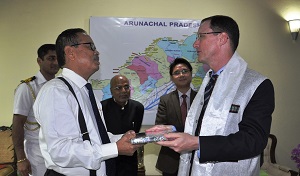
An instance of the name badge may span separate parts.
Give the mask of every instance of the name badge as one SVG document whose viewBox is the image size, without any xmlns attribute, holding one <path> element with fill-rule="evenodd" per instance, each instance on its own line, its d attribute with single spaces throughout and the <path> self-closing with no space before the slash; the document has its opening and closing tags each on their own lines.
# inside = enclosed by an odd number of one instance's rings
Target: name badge
<svg viewBox="0 0 300 176">
<path fill-rule="evenodd" d="M 230 111 L 228 112 L 233 113 L 238 113 L 240 106 L 241 105 L 238 105 L 232 104 L 230 108 Z"/>
</svg>

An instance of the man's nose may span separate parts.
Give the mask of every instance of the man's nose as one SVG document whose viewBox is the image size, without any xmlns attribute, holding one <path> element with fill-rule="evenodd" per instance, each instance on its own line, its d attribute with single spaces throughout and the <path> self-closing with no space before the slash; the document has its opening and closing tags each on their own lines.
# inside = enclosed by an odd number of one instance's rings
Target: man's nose
<svg viewBox="0 0 300 176">
<path fill-rule="evenodd" d="M 199 46 L 199 40 L 197 38 L 196 40 L 193 44 L 194 49 L 195 48 L 198 48 Z"/>
</svg>

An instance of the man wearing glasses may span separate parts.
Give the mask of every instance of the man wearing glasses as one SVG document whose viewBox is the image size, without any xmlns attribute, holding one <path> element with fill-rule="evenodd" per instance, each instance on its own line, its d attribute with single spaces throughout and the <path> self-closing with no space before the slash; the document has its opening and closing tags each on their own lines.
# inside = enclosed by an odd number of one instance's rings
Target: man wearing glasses
<svg viewBox="0 0 300 176">
<path fill-rule="evenodd" d="M 171 81 L 176 85 L 176 89 L 168 94 L 164 95 L 160 98 L 159 106 L 157 111 L 155 124 L 169 125 L 173 125 L 179 132 L 183 132 L 184 130 L 185 119 L 189 108 L 193 101 L 197 93 L 190 86 L 192 79 L 192 67 L 190 63 L 186 60 L 182 58 L 177 58 L 170 64 L 169 71 Z M 156 168 L 162 171 L 163 176 L 177 176 L 178 169 L 179 165 L 179 153 L 178 153 L 167 147 L 162 146 L 160 151 L 156 165 Z"/>
<path fill-rule="evenodd" d="M 144 113 L 144 106 L 140 102 L 130 99 L 130 95 L 131 89 L 129 81 L 124 75 L 116 75 L 111 79 L 110 84 L 110 90 L 113 97 L 102 101 L 101 102 L 106 125 L 108 131 L 114 134 L 122 134 L 130 130 L 134 130 L 137 134 L 140 130 Z M 137 151 L 131 156 L 118 156 L 116 159 L 116 176 L 137 176 L 138 170 Z"/>
<path fill-rule="evenodd" d="M 164 134 L 169 141 L 158 142 L 158 144 L 169 147 L 175 151 L 181 153 L 179 171 L 178 175 L 183 176 L 191 175 L 194 176 L 216 176 L 220 175 L 249 176 L 258 176 L 260 168 L 260 155 L 263 151 L 267 143 L 275 104 L 274 99 L 274 89 L 270 80 L 257 72 L 248 68 L 247 64 L 244 60 L 236 51 L 239 41 L 239 28 L 237 24 L 231 17 L 218 15 L 203 19 L 198 30 L 198 37 L 194 44 L 198 54 L 198 60 L 210 66 L 211 70 L 206 75 L 189 111 L 185 125 L 185 129 L 184 133 L 174 133 Z M 168 127 L 163 127 L 153 127 L 146 131 L 158 131 Z"/>
<path fill-rule="evenodd" d="M 115 162 L 114 158 L 120 155 L 132 155 L 140 145 L 132 145 L 130 140 L 136 136 L 133 130 L 127 132 L 123 135 L 114 135 L 106 131 L 102 109 L 100 101 L 95 98 L 91 85 L 88 81 L 91 75 L 97 71 L 100 65 L 99 54 L 90 36 L 82 29 L 76 28 L 74 29 L 68 29 L 62 32 L 58 37 L 56 41 L 56 45 L 57 59 L 59 66 L 63 68 L 61 75 L 57 79 L 53 79 L 44 85 L 37 97 L 33 108 L 37 120 L 41 127 L 40 129 L 39 142 L 42 154 L 45 160 L 47 170 L 45 174 L 47 176 L 77 175 L 84 176 L 93 176 L 100 175 L 115 176 Z"/>
</svg>

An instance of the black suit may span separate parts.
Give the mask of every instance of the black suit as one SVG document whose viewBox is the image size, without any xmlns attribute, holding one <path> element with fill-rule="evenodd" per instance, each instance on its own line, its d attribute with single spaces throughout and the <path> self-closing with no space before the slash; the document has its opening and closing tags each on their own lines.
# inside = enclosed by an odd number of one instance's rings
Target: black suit
<svg viewBox="0 0 300 176">
<path fill-rule="evenodd" d="M 255 91 L 253 95 L 247 105 L 243 113 L 242 121 L 238 124 L 239 128 L 239 131 L 233 134 L 226 136 L 199 136 L 200 140 L 200 150 L 204 152 L 200 152 L 200 162 L 203 163 L 210 161 L 216 161 L 221 162 L 232 161 L 234 162 L 242 159 L 246 159 L 254 157 L 260 155 L 264 149 L 268 140 L 271 124 L 272 119 L 271 115 L 273 111 L 275 106 L 274 93 L 274 89 L 272 84 L 270 80 L 266 79 L 261 83 Z"/>
<path fill-rule="evenodd" d="M 179 98 L 177 89 L 174 91 L 169 93 L 169 94 L 161 96 L 157 112 L 155 124 L 159 124 L 172 125 L 176 127 L 177 131 L 182 132 L 184 131 L 184 124 L 182 121 Z M 180 154 L 167 147 L 162 146 L 160 151 L 156 165 L 156 168 L 166 173 L 176 173 L 178 169 L 179 165 L 179 158 Z M 191 90 L 190 99 L 190 104 L 192 104 L 192 102 L 196 96 L 197 92 L 193 90 Z"/>
<path fill-rule="evenodd" d="M 122 134 L 130 130 L 134 130 L 137 134 L 140 130 L 143 118 L 144 112 L 144 106 L 140 102 L 133 100 L 128 100 L 128 103 L 124 107 L 124 109 L 113 100 L 113 98 L 101 101 L 105 122 L 107 127 L 107 131 L 108 131 L 114 134 Z M 136 176 L 138 171 L 137 158 L 137 152 L 135 152 L 133 156 L 125 156 L 121 155 L 117 157 L 116 161 L 117 167 L 117 176 Z"/>
</svg>

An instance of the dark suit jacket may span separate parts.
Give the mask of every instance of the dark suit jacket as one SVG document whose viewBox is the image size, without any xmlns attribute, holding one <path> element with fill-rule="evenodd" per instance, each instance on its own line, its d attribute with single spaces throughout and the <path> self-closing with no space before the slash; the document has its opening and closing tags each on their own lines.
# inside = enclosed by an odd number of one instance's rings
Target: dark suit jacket
<svg viewBox="0 0 300 176">
<path fill-rule="evenodd" d="M 122 134 L 130 130 L 134 130 L 137 134 L 140 130 L 143 118 L 144 112 L 144 106 L 140 102 L 133 100 L 129 100 L 127 104 L 124 107 L 124 109 L 113 100 L 113 98 L 101 101 L 105 122 L 107 127 L 107 131 L 108 131 L 114 134 Z M 121 155 L 116 158 L 117 172 L 117 176 L 136 176 L 138 171 L 137 158 L 137 151 L 131 156 L 125 156 Z"/>
<path fill-rule="evenodd" d="M 199 136 L 200 140 L 200 162 L 203 163 L 211 161 L 223 162 L 232 161 L 236 161 L 251 158 L 260 155 L 264 149 L 267 143 L 271 125 L 272 117 L 271 116 L 275 106 L 274 93 L 274 89 L 272 84 L 270 80 L 266 79 L 259 85 L 246 107 L 244 111 L 242 120 L 239 124 L 239 131 L 233 134 L 226 136 Z"/>
<path fill-rule="evenodd" d="M 155 124 L 160 124 L 173 125 L 176 127 L 177 131 L 182 132 L 184 131 L 184 124 L 183 124 L 181 116 L 180 103 L 177 90 L 174 91 L 168 94 L 161 96 L 158 108 Z M 179 158 L 180 154 L 167 147 L 161 147 L 161 148 L 156 165 L 156 168 L 162 171 L 163 172 L 169 173 L 173 173 L 177 172 L 179 165 Z M 190 99 L 190 103 L 191 105 L 197 93 L 196 91 L 192 90 L 191 89 Z"/>
</svg>

